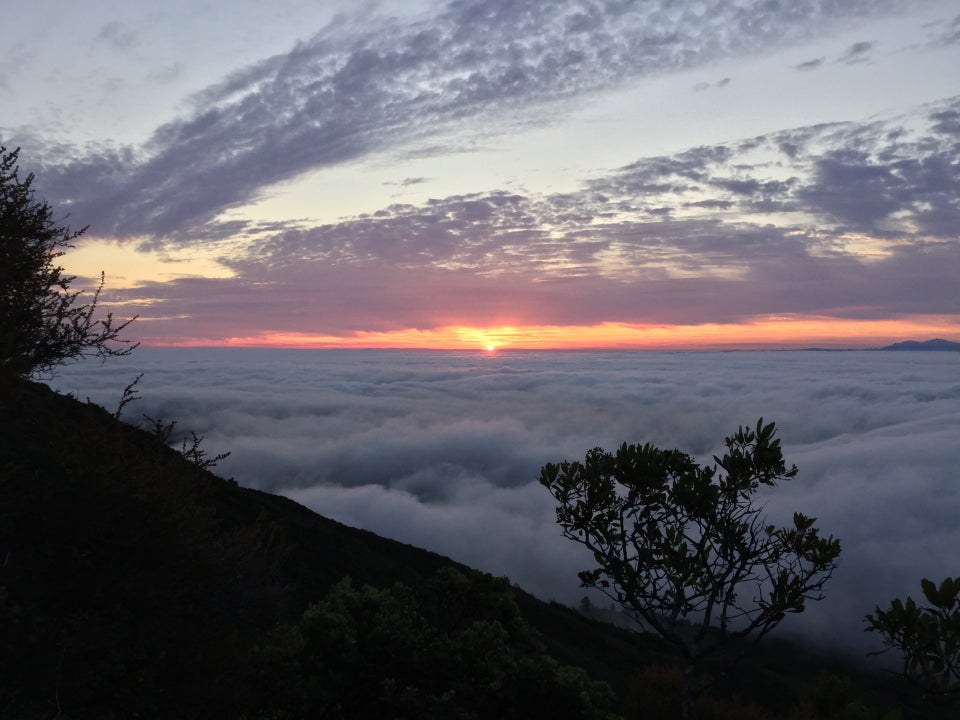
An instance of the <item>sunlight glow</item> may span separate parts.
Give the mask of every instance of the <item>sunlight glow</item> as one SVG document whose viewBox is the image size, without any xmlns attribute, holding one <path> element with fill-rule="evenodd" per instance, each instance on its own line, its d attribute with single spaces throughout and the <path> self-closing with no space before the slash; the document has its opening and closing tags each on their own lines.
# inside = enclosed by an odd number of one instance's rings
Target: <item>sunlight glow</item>
<svg viewBox="0 0 960 720">
<path fill-rule="evenodd" d="M 523 350 L 582 349 L 665 350 L 840 348 L 876 347 L 908 339 L 927 339 L 935 337 L 957 340 L 960 336 L 960 316 L 921 316 L 909 320 L 841 320 L 827 317 L 782 315 L 758 318 L 752 322 L 726 325 L 720 324 L 650 326 L 609 323 L 591 326 L 505 326 L 497 328 L 448 327 L 426 330 L 358 333 L 343 337 L 289 332 L 264 332 L 257 335 L 219 339 L 183 338 L 168 340 L 141 338 L 144 345 L 191 346 L 319 348 L 370 348 L 480 350 L 491 353 L 507 349 Z"/>
<path fill-rule="evenodd" d="M 139 249 L 135 242 L 120 242 L 113 240 L 90 238 L 79 243 L 77 247 L 66 252 L 60 261 L 68 273 L 83 278 L 99 278 L 102 269 L 107 273 L 107 287 L 111 290 L 138 287 L 154 282 L 164 282 L 187 277 L 226 278 L 235 277 L 235 273 L 219 261 L 224 252 L 213 243 L 199 249 L 195 247 L 159 251 Z"/>
</svg>

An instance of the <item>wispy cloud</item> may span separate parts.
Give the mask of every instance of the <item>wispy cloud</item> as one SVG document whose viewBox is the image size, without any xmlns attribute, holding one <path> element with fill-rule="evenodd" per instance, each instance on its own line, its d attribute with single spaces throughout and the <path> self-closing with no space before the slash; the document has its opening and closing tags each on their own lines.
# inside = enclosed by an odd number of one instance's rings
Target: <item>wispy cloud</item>
<svg viewBox="0 0 960 720">
<path fill-rule="evenodd" d="M 425 183 L 430 182 L 430 179 L 425 177 L 408 177 L 398 182 L 389 183 L 387 184 L 397 185 L 401 187 L 408 187 Z"/>
<path fill-rule="evenodd" d="M 821 56 L 798 64 L 794 66 L 796 70 L 803 71 L 811 71 L 820 68 L 826 60 L 825 56 Z"/>
<path fill-rule="evenodd" d="M 874 49 L 876 43 L 868 41 L 859 41 L 850 46 L 840 57 L 837 61 L 848 65 L 852 65 L 867 62 L 869 61 L 868 53 Z"/>
<path fill-rule="evenodd" d="M 134 31 L 120 22 L 116 21 L 112 21 L 102 26 L 99 30 L 95 38 L 95 42 L 105 43 L 120 51 L 127 51 L 136 46 L 138 41 Z"/>
</svg>

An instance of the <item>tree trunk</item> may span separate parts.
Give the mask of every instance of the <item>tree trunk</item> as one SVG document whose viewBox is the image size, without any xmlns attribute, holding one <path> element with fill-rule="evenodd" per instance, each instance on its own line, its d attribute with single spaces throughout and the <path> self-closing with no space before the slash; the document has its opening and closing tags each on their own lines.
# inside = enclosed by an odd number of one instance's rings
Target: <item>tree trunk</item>
<svg viewBox="0 0 960 720">
<path fill-rule="evenodd" d="M 696 716 L 695 700 L 697 692 L 697 686 L 695 674 L 695 665 L 691 662 L 685 666 L 683 677 L 681 705 L 682 707 L 682 716 L 683 720 L 695 720 Z"/>
</svg>

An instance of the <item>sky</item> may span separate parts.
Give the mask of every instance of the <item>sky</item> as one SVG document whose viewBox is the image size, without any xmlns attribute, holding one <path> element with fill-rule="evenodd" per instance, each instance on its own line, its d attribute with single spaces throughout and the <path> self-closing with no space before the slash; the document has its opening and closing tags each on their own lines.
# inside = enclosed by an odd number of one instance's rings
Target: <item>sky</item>
<svg viewBox="0 0 960 720">
<path fill-rule="evenodd" d="M 357 2 L 172 0 L 166 3 L 36 0 L 7 7 L 0 45 L 0 145 L 20 147 L 22 172 L 36 172 L 35 189 L 72 228 L 90 227 L 62 262 L 86 286 L 106 271 L 105 304 L 118 315 L 140 317 L 130 331 L 143 345 L 316 347 L 553 348 L 870 347 L 902 339 L 960 338 L 960 5 L 957 1 L 605 0 L 478 0 Z"/>
<path fill-rule="evenodd" d="M 288 496 L 325 516 L 440 553 L 487 572 L 505 576 L 539 597 L 576 607 L 584 594 L 576 573 L 593 565 L 584 548 L 562 537 L 551 494 L 536 481 L 544 463 L 581 459 L 594 446 L 614 451 L 624 442 L 679 449 L 707 464 L 740 425 L 755 426 L 758 417 L 776 423 L 786 462 L 799 467 L 797 478 L 759 496 L 770 523 L 789 524 L 794 510 L 816 518 L 821 533 L 841 539 L 840 565 L 824 589 L 825 599 L 784 620 L 775 635 L 798 635 L 827 647 L 844 649 L 860 660 L 882 647 L 874 635 L 864 633 L 863 616 L 895 598 L 920 597 L 920 579 L 955 577 L 960 536 L 956 451 L 960 428 L 960 352 L 498 352 L 139 348 L 132 356 L 99 363 L 79 363 L 60 369 L 50 385 L 115 410 L 125 385 L 142 372 L 138 400 L 123 408 L 124 421 L 149 425 L 142 416 L 177 422 L 176 433 L 198 432 L 209 455 L 232 453 L 213 470 L 244 485 Z M 594 604 L 607 608 L 610 601 L 594 595 Z"/>
</svg>

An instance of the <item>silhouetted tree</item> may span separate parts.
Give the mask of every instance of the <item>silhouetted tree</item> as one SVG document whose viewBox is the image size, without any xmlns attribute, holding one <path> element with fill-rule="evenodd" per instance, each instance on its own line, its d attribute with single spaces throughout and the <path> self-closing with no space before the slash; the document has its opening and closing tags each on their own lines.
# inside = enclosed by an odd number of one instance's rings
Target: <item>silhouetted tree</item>
<svg viewBox="0 0 960 720">
<path fill-rule="evenodd" d="M 761 419 L 755 430 L 741 427 L 735 435 L 725 440 L 727 453 L 712 466 L 698 466 L 690 456 L 677 450 L 664 451 L 650 445 L 622 445 L 615 456 L 598 448 L 587 453 L 585 462 L 565 462 L 543 466 L 540 481 L 558 501 L 557 518 L 565 536 L 586 546 L 592 552 L 598 567 L 578 573 L 583 587 L 595 587 L 622 605 L 636 620 L 678 648 L 684 656 L 683 717 L 693 718 L 695 695 L 706 686 L 697 673 L 703 659 L 726 646 L 730 639 L 764 636 L 790 612 L 802 612 L 806 600 L 820 599 L 821 588 L 833 573 L 841 549 L 838 539 L 820 537 L 812 519 L 796 512 L 792 526 L 780 528 L 766 524 L 752 498 L 761 485 L 773 486 L 796 475 L 796 467 L 786 470 L 773 422 L 764 426 Z"/>
<path fill-rule="evenodd" d="M 291 646 L 298 648 L 299 668 L 285 668 L 284 677 L 302 681 L 301 688 L 287 694 L 301 702 L 291 717 L 354 718 L 434 718 L 447 720 L 477 718 L 576 720 L 614 720 L 614 695 L 608 684 L 591 680 L 582 669 L 560 665 L 546 653 L 542 642 L 521 616 L 506 579 L 480 575 L 469 576 L 451 568 L 439 570 L 424 587 L 416 591 L 400 583 L 384 589 L 354 586 L 348 578 L 335 585 L 324 599 L 307 607 Z"/>
<path fill-rule="evenodd" d="M 82 292 L 70 291 L 70 285 L 75 277 L 65 275 L 56 261 L 87 228 L 73 232 L 55 222 L 50 204 L 35 200 L 32 173 L 21 179 L 18 170 L 19 149 L 9 152 L 0 145 L 0 374 L 12 374 L 23 377 L 46 372 L 69 360 L 87 356 L 103 357 L 128 354 L 135 348 L 119 336 L 134 318 L 116 324 L 111 314 L 98 319 L 94 315 L 104 280 L 102 272 L 100 282 L 88 304 L 79 303 Z"/>
<path fill-rule="evenodd" d="M 906 678 L 917 684 L 928 694 L 960 694 L 960 577 L 944 579 L 939 586 L 927 578 L 921 581 L 921 588 L 929 606 L 920 606 L 909 595 L 905 602 L 895 598 L 887 610 L 875 609 L 875 615 L 866 615 L 867 632 L 879 632 L 885 645 L 899 650 L 903 656 L 902 673 Z"/>
</svg>

